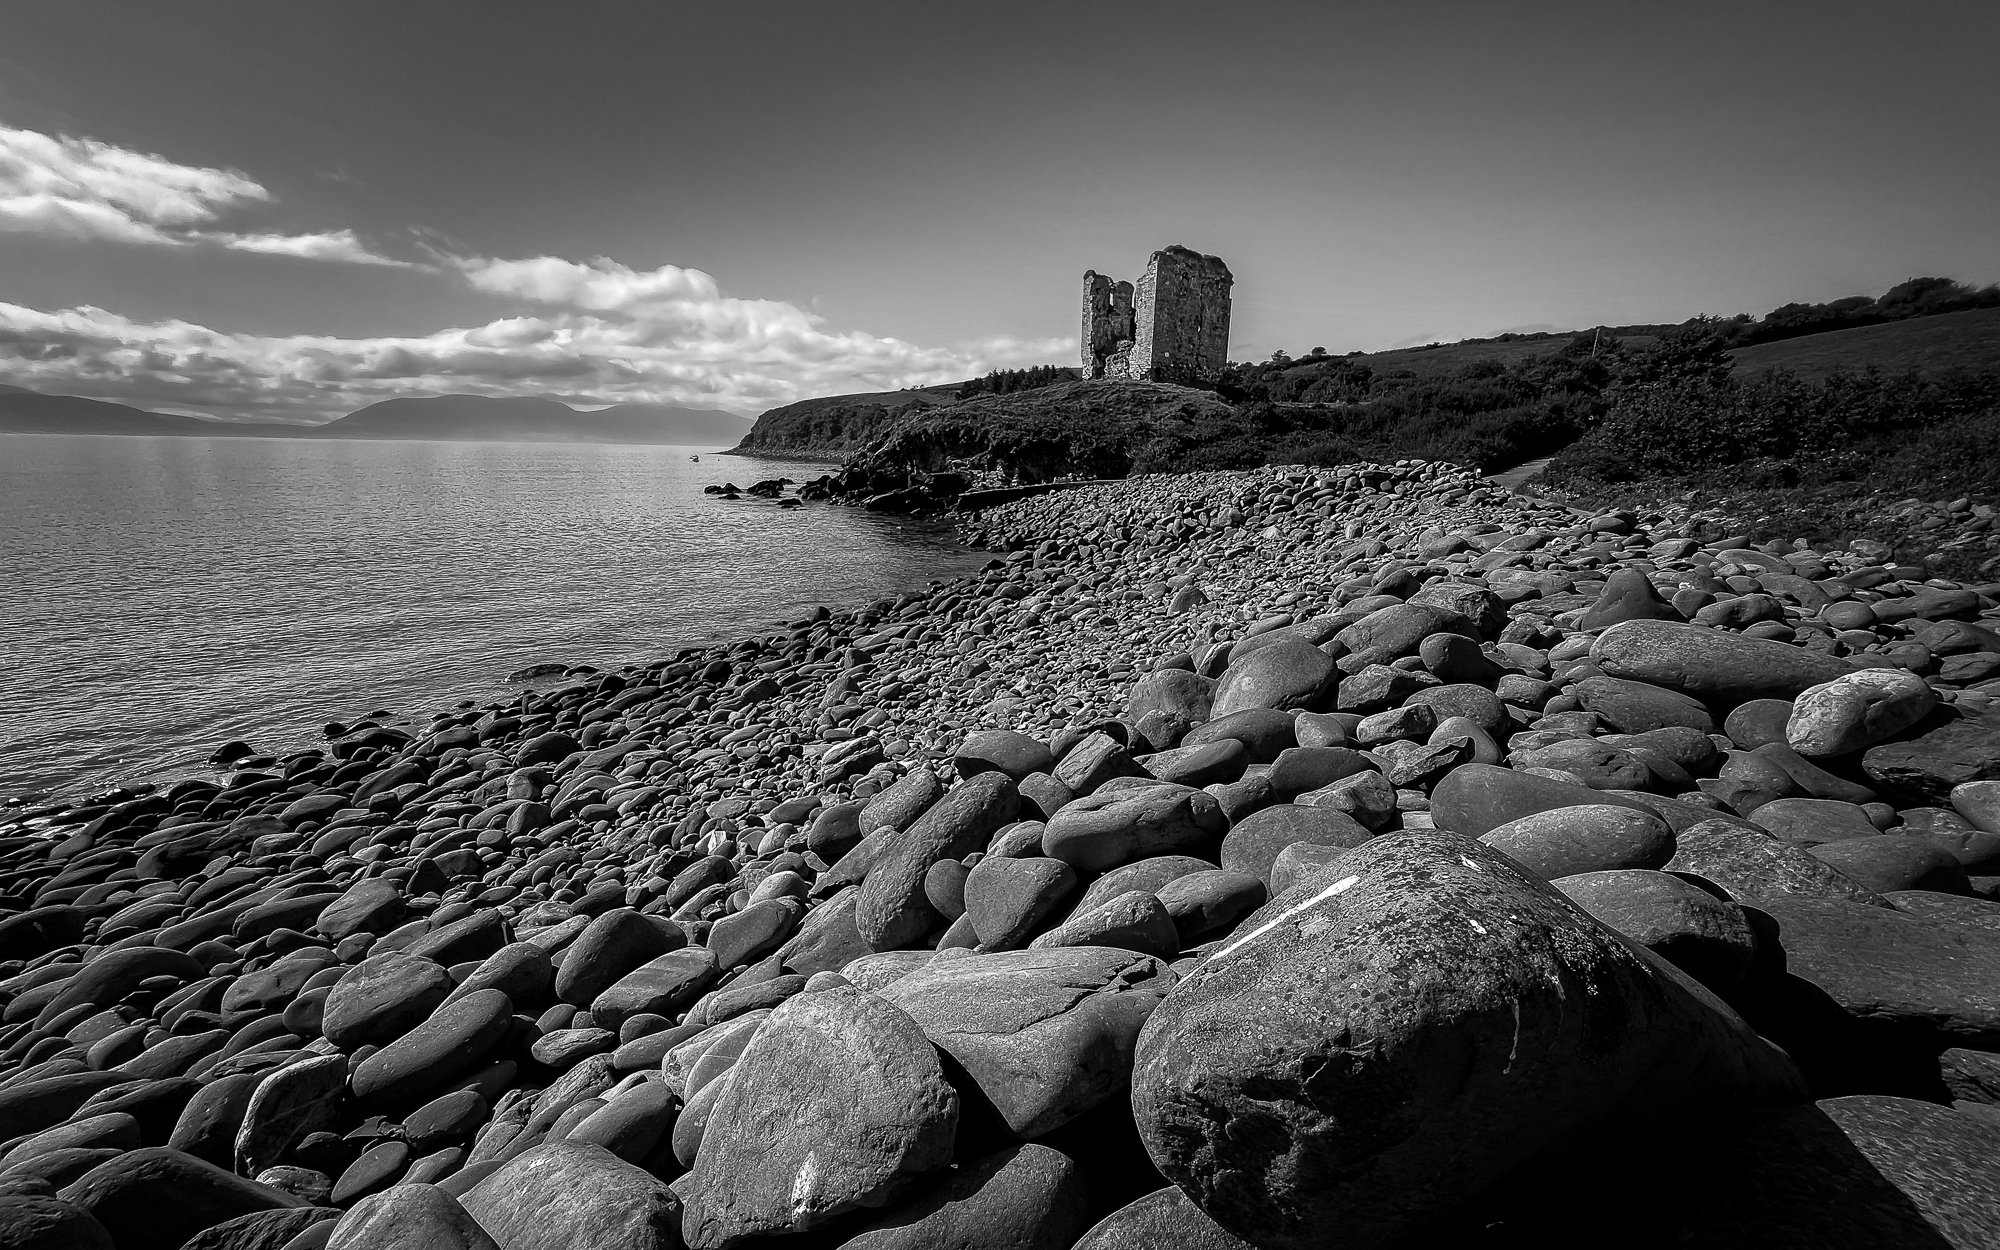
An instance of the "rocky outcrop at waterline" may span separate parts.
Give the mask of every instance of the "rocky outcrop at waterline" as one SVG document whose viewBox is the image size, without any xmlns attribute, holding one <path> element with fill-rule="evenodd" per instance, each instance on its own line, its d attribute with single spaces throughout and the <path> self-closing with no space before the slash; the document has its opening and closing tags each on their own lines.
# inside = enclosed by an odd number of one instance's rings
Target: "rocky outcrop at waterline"
<svg viewBox="0 0 2000 1250">
<path fill-rule="evenodd" d="M 619 672 L 586 673 L 408 731 L 348 722 L 320 749 L 101 803 L 21 814 L 0 840 L 0 1244 L 136 1247 L 1013 1246 L 1991 1246 L 2000 1234 L 2000 614 L 1993 587 L 1949 584 L 1870 552 L 1698 541 L 1642 515 L 1590 515 L 1504 493 L 1449 465 L 1408 464 L 1134 479 L 1005 504 L 967 523 L 997 558 L 980 574 Z"/>
</svg>

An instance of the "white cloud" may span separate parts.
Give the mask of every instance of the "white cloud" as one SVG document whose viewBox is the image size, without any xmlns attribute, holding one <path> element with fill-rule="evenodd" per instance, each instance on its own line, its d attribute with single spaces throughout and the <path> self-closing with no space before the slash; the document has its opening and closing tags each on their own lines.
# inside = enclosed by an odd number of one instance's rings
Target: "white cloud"
<svg viewBox="0 0 2000 1250">
<path fill-rule="evenodd" d="M 549 256 L 517 260 L 503 260 L 459 256 L 450 260 L 472 286 L 487 293 L 592 310 L 630 312 L 665 306 L 721 302 L 716 280 L 705 272 L 668 265 L 642 273 L 602 256 L 583 264 Z"/>
<path fill-rule="evenodd" d="M 183 165 L 161 156 L 127 150 L 92 139 L 55 136 L 0 125 L 0 229 L 57 234 L 65 237 L 171 245 L 185 240 L 167 232 L 212 223 L 226 210 L 271 200 L 269 191 L 239 171 Z"/>
<path fill-rule="evenodd" d="M 47 134 L 0 125 L 0 231 L 35 234 L 76 240 L 177 247 L 203 242 L 239 251 L 290 256 L 328 262 L 412 268 L 423 267 L 381 255 L 367 247 L 350 229 L 298 234 L 252 233 L 213 229 L 229 213 L 276 202 L 270 190 L 240 171 L 184 165 L 162 156 L 128 150 L 93 139 Z"/>
<path fill-rule="evenodd" d="M 477 257 L 451 237 L 413 226 L 408 232 L 436 265 L 400 261 L 374 250 L 350 228 L 296 233 L 246 231 L 228 213 L 275 202 L 270 191 L 241 171 L 190 166 L 96 141 L 0 127 L 0 229 L 76 239 L 176 247 L 196 245 L 335 263 L 419 269 L 456 275 L 473 290 L 533 312 L 415 337 L 350 338 L 236 335 L 184 321 L 137 322 L 92 306 L 49 312 L 0 303 L 0 379 L 43 390 L 230 417 L 329 418 L 386 397 L 442 393 L 555 394 L 588 406 L 643 400 L 752 412 L 803 397 L 941 383 L 1003 367 L 1071 359 L 1075 341 L 996 339 L 947 347 L 922 347 L 899 339 L 827 328 L 824 319 L 789 302 L 731 297 L 704 271 L 670 265 L 642 271 L 604 257 L 579 262 L 548 256 L 512 260 Z"/>
<path fill-rule="evenodd" d="M 998 339 L 951 348 L 928 348 L 855 332 L 772 333 L 750 341 L 731 336 L 739 326 L 727 317 L 682 319 L 669 326 L 644 318 L 615 318 L 569 311 L 511 318 L 414 337 L 261 336 L 223 332 L 186 321 L 138 322 L 93 306 L 47 312 L 0 302 L 0 379 L 50 393 L 78 394 L 162 410 L 241 418 L 322 420 L 388 397 L 437 394 L 555 395 L 582 406 L 651 401 L 750 413 L 805 397 L 942 383 L 1009 366 L 1069 359 L 1075 341 Z"/>
<path fill-rule="evenodd" d="M 311 260 L 407 268 L 420 268 L 412 263 L 384 256 L 369 249 L 350 228 L 333 231 L 299 235 L 210 233 L 202 236 L 232 250 L 263 254 L 284 255 Z"/>
</svg>

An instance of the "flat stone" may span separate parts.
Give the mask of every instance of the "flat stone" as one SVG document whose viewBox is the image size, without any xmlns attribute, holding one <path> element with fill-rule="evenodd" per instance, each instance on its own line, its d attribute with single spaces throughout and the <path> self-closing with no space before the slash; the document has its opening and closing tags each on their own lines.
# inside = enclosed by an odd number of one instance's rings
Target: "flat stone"
<svg viewBox="0 0 2000 1250">
<path fill-rule="evenodd" d="M 2000 779 L 2000 714 L 1989 712 L 1966 714 L 1953 709 L 1943 709 L 1918 726 L 1914 736 L 1869 747 L 1862 755 L 1862 768 L 1880 789 L 1911 804 L 1946 805 L 1954 788 L 1968 783 Z"/>
<path fill-rule="evenodd" d="M 1880 908 L 1889 908 L 1887 901 L 1825 861 L 1800 848 L 1760 831 L 1720 821 L 1708 821 L 1678 832 L 1674 857 L 1665 865 L 1666 871 L 1692 873 L 1716 884 L 1736 900 L 1761 906 L 1773 898 L 1796 897 L 1842 900 Z"/>
<path fill-rule="evenodd" d="M 1084 1170 L 1067 1154 L 1040 1144 L 1024 1142 L 963 1163 L 898 1206 L 896 1210 L 841 1244 L 841 1250 L 1069 1250 L 1084 1226 L 1087 1192 Z"/>
<path fill-rule="evenodd" d="M 1817 986 L 1855 1018 L 1893 1022 L 1945 1046 L 2000 1047 L 2000 932 L 1972 925 L 1936 921 L 1909 915 L 1890 907 L 1873 907 L 1838 899 L 1768 897 L 1757 904 L 1777 919 L 1788 972 Z"/>
<path fill-rule="evenodd" d="M 502 1250 L 583 1250 L 587 1247 L 616 1247 L 620 1250 L 680 1250 L 682 1205 L 664 1182 L 595 1145 L 557 1141 L 540 1144 L 514 1157 L 461 1195 L 461 1206 Z"/>
<path fill-rule="evenodd" d="M 988 954 L 938 961 L 893 982 L 881 991 L 884 998 L 910 1014 L 933 1044 L 954 1058 L 1012 1134 L 1024 1140 L 1042 1136 L 1125 1089 L 1138 1030 L 1172 978 L 1162 962 L 1124 950 L 1096 947 L 1067 947 Z"/>
<path fill-rule="evenodd" d="M 350 1049 L 366 1044 L 391 1042 L 418 1026 L 445 1002 L 455 985 L 447 969 L 427 958 L 397 951 L 369 957 L 345 972 L 333 986 L 323 1009 L 321 1026 L 324 1036 L 337 1047 Z"/>
<path fill-rule="evenodd" d="M 1851 662 L 1782 643 L 1724 630 L 1674 622 L 1634 620 L 1611 626 L 1593 642 L 1589 656 L 1605 675 L 1639 681 L 1689 695 L 1708 704 L 1730 706 L 1761 698 L 1790 698 L 1807 689 L 1854 671 Z"/>
</svg>

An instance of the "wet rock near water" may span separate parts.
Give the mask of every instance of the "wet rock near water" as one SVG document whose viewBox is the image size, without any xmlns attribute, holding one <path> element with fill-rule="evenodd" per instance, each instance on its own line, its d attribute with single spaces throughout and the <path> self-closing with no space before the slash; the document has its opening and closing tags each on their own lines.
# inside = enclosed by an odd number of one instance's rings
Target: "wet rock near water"
<svg viewBox="0 0 2000 1250">
<path fill-rule="evenodd" d="M 317 748 L 275 757 L 223 743 L 214 775 L 0 814 L 0 1246 L 538 1249 L 547 1246 L 1256 1246 L 1462 1244 L 1992 1245 L 2000 1222 L 2000 609 L 1995 586 L 1949 584 L 1877 550 L 1699 541 L 1664 517 L 1589 514 L 1503 492 L 1448 464 L 1406 463 L 1134 479 L 1000 503 L 965 522 L 995 558 L 978 574 L 621 671 L 541 664 L 509 699 L 400 727 L 343 716 Z M 1675 1195 L 1671 1216 L 1641 1221 L 1607 1200 L 1644 1174 Z"/>
</svg>

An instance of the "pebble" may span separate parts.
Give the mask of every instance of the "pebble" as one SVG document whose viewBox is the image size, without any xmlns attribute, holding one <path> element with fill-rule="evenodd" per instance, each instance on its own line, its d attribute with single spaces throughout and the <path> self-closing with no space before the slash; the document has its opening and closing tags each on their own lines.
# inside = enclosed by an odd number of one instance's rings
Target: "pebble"
<svg viewBox="0 0 2000 1250">
<path fill-rule="evenodd" d="M 1495 489 L 1451 465 L 1415 462 L 1134 479 L 1020 500 L 961 519 L 995 558 L 979 573 L 605 673 L 585 666 L 426 721 L 344 717 L 316 747 L 263 758 L 234 743 L 214 776 L 0 815 L 0 1236 L 46 1226 L 78 1246 L 232 1247 L 298 1225 L 292 1248 L 745 1245 L 788 1235 L 863 1246 L 1287 1245 L 1336 1225 L 1351 1246 L 1585 1223 L 1626 1244 L 1859 1226 L 1893 1208 L 1900 1241 L 1984 1244 L 1994 1153 L 1978 1116 L 2000 1104 L 2000 950 L 2000 587 L 1931 580 L 1870 545 L 1703 543 L 1667 514 L 1595 516 Z M 1679 1095 L 1709 1147 L 1671 1151 L 1659 1103 Z M 1883 1166 L 1829 1189 L 1801 1178 L 1859 1151 Z M 1615 1184 L 1587 1180 L 1596 1158 L 1631 1161 Z M 1564 1163 L 1503 1175 L 1536 1144 Z"/>
</svg>

